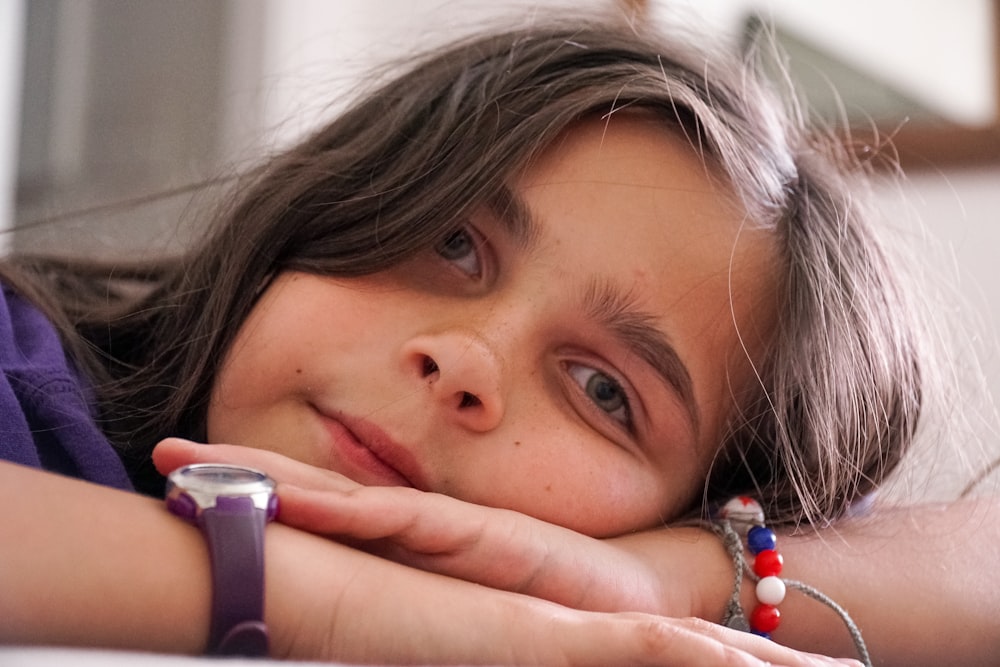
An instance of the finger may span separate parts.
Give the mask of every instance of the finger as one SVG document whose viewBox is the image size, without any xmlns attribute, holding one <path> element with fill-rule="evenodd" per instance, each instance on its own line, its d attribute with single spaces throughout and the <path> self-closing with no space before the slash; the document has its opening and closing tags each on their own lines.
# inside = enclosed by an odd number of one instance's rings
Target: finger
<svg viewBox="0 0 1000 667">
<path fill-rule="evenodd" d="M 361 486 L 338 473 L 306 464 L 274 452 L 254 448 L 223 444 L 202 444 L 178 438 L 166 438 L 153 449 L 153 460 L 159 472 L 166 474 L 181 466 L 198 463 L 227 463 L 252 467 L 265 471 L 278 482 L 289 482 L 305 488 L 337 490 L 347 490 Z"/>
<path fill-rule="evenodd" d="M 297 528 L 320 534 L 352 537 L 364 540 L 392 539 L 401 546 L 421 553 L 436 554 L 468 549 L 478 541 L 491 520 L 498 520 L 498 510 L 473 505 L 448 497 L 403 487 L 360 487 L 319 491 L 282 483 L 278 489 L 283 509 L 282 521 Z"/>
<path fill-rule="evenodd" d="M 530 526 L 541 522 L 514 512 L 476 505 L 445 496 L 401 487 L 362 487 L 346 492 L 318 492 L 281 485 L 278 489 L 280 504 L 279 520 L 294 527 L 343 540 L 348 537 L 352 545 L 400 563 L 506 590 L 525 592 L 529 582 L 536 580 L 538 567 L 546 560 L 549 544 L 542 536 L 532 534 Z M 548 597 L 543 590 L 530 590 L 531 594 Z"/>
<path fill-rule="evenodd" d="M 768 639 L 750 633 L 735 630 L 697 618 L 673 619 L 693 637 L 700 637 L 699 642 L 706 641 L 705 665 L 715 665 L 730 664 L 725 661 L 731 649 L 743 652 L 765 662 L 765 664 L 786 665 L 793 667 L 811 665 L 857 665 L 857 661 L 836 658 L 795 650 Z M 700 664 L 691 656 L 691 664 Z M 686 637 L 683 642 L 687 645 Z"/>
<path fill-rule="evenodd" d="M 442 495 L 399 487 L 361 487 L 348 492 L 320 493 L 279 484 L 280 521 L 297 528 L 330 537 L 403 564 L 500 589 L 518 592 L 576 607 L 582 602 L 581 591 L 591 590 L 604 571 L 619 572 L 617 560 L 609 560 L 606 544 L 513 511 L 475 505 Z M 617 592 L 630 575 L 619 573 L 610 584 Z M 652 602 L 647 601 L 638 608 L 653 608 Z M 619 608 L 614 603 L 601 606 Z"/>
<path fill-rule="evenodd" d="M 791 667 L 801 667 L 840 664 L 857 664 L 852 661 L 841 661 L 823 656 L 799 652 L 749 633 L 739 632 L 698 619 L 672 619 L 634 614 L 619 614 L 612 617 L 616 622 L 609 623 L 607 617 L 598 616 L 593 623 L 576 626 L 581 635 L 564 644 L 566 661 L 573 664 L 627 664 L 697 667 L 784 665 Z"/>
</svg>

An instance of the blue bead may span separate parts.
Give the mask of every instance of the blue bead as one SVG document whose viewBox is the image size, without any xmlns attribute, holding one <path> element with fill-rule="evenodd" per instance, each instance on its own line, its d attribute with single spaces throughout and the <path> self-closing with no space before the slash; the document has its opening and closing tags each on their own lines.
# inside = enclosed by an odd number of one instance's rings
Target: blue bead
<svg viewBox="0 0 1000 667">
<path fill-rule="evenodd" d="M 776 534 L 771 530 L 763 526 L 755 526 L 749 530 L 747 537 L 747 542 L 750 552 L 756 555 L 762 551 L 775 549 L 776 545 Z"/>
<path fill-rule="evenodd" d="M 761 637 L 765 639 L 772 640 L 771 636 L 769 633 L 751 629 L 750 633 Z"/>
</svg>

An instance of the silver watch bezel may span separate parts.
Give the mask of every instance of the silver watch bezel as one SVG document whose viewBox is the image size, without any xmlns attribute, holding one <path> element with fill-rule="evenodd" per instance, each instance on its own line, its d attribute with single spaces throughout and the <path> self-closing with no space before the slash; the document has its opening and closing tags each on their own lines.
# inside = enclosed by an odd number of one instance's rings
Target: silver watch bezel
<svg viewBox="0 0 1000 667">
<path fill-rule="evenodd" d="M 264 472 L 251 467 L 218 463 L 200 463 L 187 465 L 175 470 L 168 475 L 166 494 L 168 499 L 181 492 L 191 498 L 201 511 L 216 507 L 216 498 L 234 498 L 247 497 L 251 499 L 255 508 L 267 511 L 277 483 Z"/>
</svg>

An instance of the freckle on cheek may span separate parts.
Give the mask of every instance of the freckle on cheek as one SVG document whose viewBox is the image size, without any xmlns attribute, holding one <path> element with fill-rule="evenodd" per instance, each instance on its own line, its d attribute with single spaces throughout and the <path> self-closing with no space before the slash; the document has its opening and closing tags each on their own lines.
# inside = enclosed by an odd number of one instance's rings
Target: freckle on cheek
<svg viewBox="0 0 1000 667">
<path fill-rule="evenodd" d="M 521 441 L 514 441 L 514 445 L 518 447 L 521 446 Z"/>
<path fill-rule="evenodd" d="M 297 367 L 296 372 L 295 370 L 296 374 L 302 374 L 303 370 L 304 369 L 298 368 Z"/>
</svg>

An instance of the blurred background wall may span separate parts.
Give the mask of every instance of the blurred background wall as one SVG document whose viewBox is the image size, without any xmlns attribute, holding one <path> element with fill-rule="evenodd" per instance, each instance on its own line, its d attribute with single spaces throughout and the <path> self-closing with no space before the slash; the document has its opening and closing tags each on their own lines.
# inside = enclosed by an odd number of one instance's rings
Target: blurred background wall
<svg viewBox="0 0 1000 667">
<path fill-rule="evenodd" d="M 189 197 L 184 187 L 224 173 L 294 139 L 370 83 L 370 66 L 506 17 L 525 22 L 544 12 L 573 13 L 582 8 L 621 12 L 682 28 L 708 26 L 725 36 L 732 49 L 746 49 L 747 37 L 767 24 L 788 56 L 788 66 L 822 117 L 855 126 L 859 143 L 893 137 L 909 177 L 903 191 L 887 186 L 879 192 L 886 206 L 897 209 L 904 234 L 930 238 L 945 272 L 957 274 L 965 298 L 982 321 L 964 329 L 981 356 L 988 387 L 1000 396 L 1000 359 L 995 338 L 1000 316 L 1000 282 L 996 275 L 996 249 L 1000 247 L 1000 137 L 997 108 L 997 1 L 981 0 L 858 0 L 818 3 L 791 0 L 335 0 L 0 0 L 0 231 L 0 247 L 68 250 L 108 256 L 177 247 L 184 243 Z M 980 439 L 995 449 L 1000 438 L 984 424 Z M 174 187 L 183 191 L 177 197 L 161 196 Z"/>
</svg>

